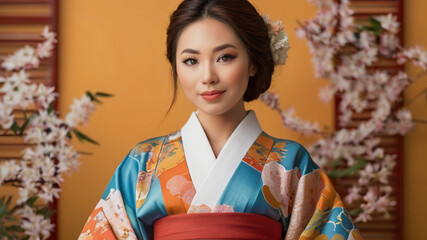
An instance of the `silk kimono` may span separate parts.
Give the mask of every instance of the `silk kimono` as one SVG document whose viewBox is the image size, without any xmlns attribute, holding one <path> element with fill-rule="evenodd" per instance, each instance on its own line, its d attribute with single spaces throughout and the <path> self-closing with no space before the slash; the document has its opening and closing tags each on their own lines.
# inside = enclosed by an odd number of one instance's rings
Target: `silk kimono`
<svg viewBox="0 0 427 240">
<path fill-rule="evenodd" d="M 162 217 L 179 214 L 215 213 L 232 212 L 260 214 L 283 223 L 283 239 L 362 239 L 328 177 L 312 160 L 304 147 L 294 141 L 275 138 L 262 131 L 254 112 L 250 111 L 234 131 L 216 158 L 195 112 L 180 131 L 164 136 L 150 139 L 137 144 L 127 155 L 116 170 L 101 199 L 90 216 L 78 239 L 153 239 L 153 223 Z"/>
</svg>

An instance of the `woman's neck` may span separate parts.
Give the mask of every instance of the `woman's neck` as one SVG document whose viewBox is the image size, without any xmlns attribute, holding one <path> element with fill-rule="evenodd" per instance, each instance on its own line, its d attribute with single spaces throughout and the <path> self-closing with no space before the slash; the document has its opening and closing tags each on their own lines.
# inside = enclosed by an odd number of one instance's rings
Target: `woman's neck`
<svg viewBox="0 0 427 240">
<path fill-rule="evenodd" d="M 246 115 L 246 111 L 243 104 L 243 106 L 220 115 L 212 115 L 204 113 L 199 111 L 197 115 L 199 120 L 208 139 L 215 156 L 217 158 L 225 144 L 234 131 Z"/>
</svg>

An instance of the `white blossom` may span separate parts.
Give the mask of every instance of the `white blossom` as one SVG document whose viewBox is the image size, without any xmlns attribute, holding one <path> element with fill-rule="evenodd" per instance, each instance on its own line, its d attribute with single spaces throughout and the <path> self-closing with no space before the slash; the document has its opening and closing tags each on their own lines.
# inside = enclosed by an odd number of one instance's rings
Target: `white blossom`
<svg viewBox="0 0 427 240">
<path fill-rule="evenodd" d="M 264 92 L 264 93 L 260 95 L 259 99 L 263 102 L 268 106 L 273 109 L 278 108 L 278 95 L 273 93 L 268 92 Z"/>
<path fill-rule="evenodd" d="M 0 185 L 5 181 L 15 178 L 18 173 L 20 169 L 20 165 L 14 160 L 8 160 L 10 161 L 5 161 L 0 163 Z"/>
<path fill-rule="evenodd" d="M 88 119 L 90 115 L 95 109 L 95 105 L 90 99 L 87 95 L 83 95 L 80 99 L 74 99 L 73 103 L 70 108 L 71 108 L 71 112 L 68 113 L 65 120 L 67 124 L 71 127 L 72 127 L 79 124 L 87 125 Z"/>
<path fill-rule="evenodd" d="M 381 27 L 389 32 L 393 34 L 396 34 L 399 30 L 400 23 L 398 22 L 397 21 L 397 17 L 390 13 L 387 15 L 382 15 L 375 18 L 377 20 L 381 23 Z"/>
<path fill-rule="evenodd" d="M 5 129 L 9 129 L 13 124 L 14 120 L 13 110 L 13 106 L 0 102 L 0 124 L 1 128 Z"/>
<path fill-rule="evenodd" d="M 27 45 L 23 48 L 18 50 L 13 54 L 8 56 L 4 61 L 1 66 L 5 69 L 9 71 L 13 70 L 17 70 L 23 68 L 29 68 L 38 67 L 39 63 L 39 60 L 35 54 L 35 49 Z"/>
<path fill-rule="evenodd" d="M 19 212 L 21 216 L 21 227 L 25 230 L 25 234 L 27 234 L 28 235 L 30 240 L 34 240 L 47 239 L 51 234 L 50 232 L 54 230 L 54 225 L 51 223 L 49 218 L 45 218 L 41 215 L 36 214 L 33 209 L 28 206 L 24 206 L 23 208 L 19 210 Z"/>
<path fill-rule="evenodd" d="M 56 88 L 52 87 L 46 87 L 45 85 L 41 84 L 40 84 L 34 94 L 35 102 L 39 107 L 40 108 L 42 107 L 46 109 L 48 108 L 49 104 L 53 102 L 58 94 L 54 92 Z"/>
<path fill-rule="evenodd" d="M 329 86 L 326 85 L 326 86 L 320 88 L 319 91 L 319 98 L 326 103 L 329 102 L 334 95 L 335 94 L 335 90 Z"/>
</svg>

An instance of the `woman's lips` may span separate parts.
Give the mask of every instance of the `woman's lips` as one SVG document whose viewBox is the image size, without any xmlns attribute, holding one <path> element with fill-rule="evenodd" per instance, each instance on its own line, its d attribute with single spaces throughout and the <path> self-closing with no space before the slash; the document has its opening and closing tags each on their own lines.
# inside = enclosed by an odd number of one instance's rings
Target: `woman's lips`
<svg viewBox="0 0 427 240">
<path fill-rule="evenodd" d="M 215 90 L 213 91 L 206 91 L 200 94 L 205 100 L 212 101 L 220 97 L 225 91 L 226 90 L 222 91 Z"/>
</svg>

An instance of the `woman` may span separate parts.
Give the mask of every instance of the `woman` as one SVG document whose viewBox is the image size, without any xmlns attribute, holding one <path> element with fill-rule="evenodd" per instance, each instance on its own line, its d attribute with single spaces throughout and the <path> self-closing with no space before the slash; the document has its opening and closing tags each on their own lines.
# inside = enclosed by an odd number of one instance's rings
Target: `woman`
<svg viewBox="0 0 427 240">
<path fill-rule="evenodd" d="M 167 32 L 167 56 L 172 66 L 175 94 L 178 80 L 185 94 L 197 109 L 180 131 L 168 135 L 147 140 L 136 145 L 120 164 L 102 197 L 83 229 L 80 239 L 153 239 L 222 239 L 226 238 L 245 239 L 333 239 L 360 239 L 359 234 L 325 173 L 313 162 L 305 149 L 296 142 L 274 138 L 262 131 L 254 112 L 245 110 L 244 101 L 252 101 L 269 88 L 276 58 L 271 53 L 269 30 L 263 19 L 247 0 L 184 0 L 172 15 Z"/>
</svg>

